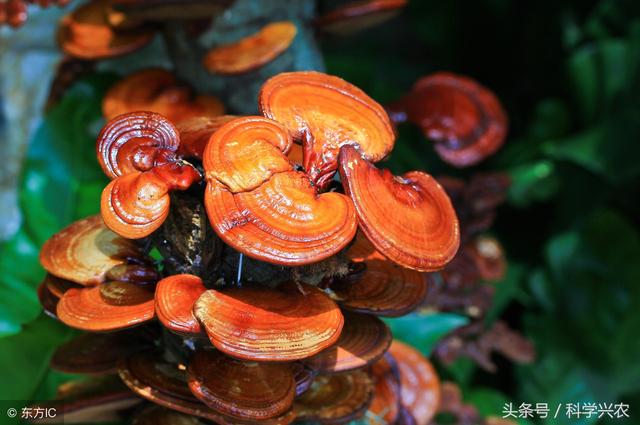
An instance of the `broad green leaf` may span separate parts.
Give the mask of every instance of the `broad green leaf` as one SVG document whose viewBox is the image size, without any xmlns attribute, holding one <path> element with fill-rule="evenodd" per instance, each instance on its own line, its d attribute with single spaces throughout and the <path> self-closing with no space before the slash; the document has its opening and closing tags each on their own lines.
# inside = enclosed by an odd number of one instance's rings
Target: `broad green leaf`
<svg viewBox="0 0 640 425">
<path fill-rule="evenodd" d="M 452 313 L 412 313 L 402 317 L 391 319 L 385 319 L 385 321 L 390 327 L 395 338 L 413 346 L 423 353 L 426 357 L 430 355 L 436 343 L 443 337 L 455 329 L 468 323 L 468 318 L 464 316 Z"/>
</svg>

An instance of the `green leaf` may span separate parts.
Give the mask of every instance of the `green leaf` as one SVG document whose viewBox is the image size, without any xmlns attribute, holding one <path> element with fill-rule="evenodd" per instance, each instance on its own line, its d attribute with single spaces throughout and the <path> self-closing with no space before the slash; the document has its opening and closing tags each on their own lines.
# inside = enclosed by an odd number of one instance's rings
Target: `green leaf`
<svg viewBox="0 0 640 425">
<path fill-rule="evenodd" d="M 385 319 L 385 321 L 390 327 L 395 338 L 400 340 L 413 346 L 423 353 L 425 356 L 429 356 L 437 342 L 443 337 L 455 329 L 468 323 L 468 318 L 461 315 L 450 313 L 413 313 L 402 317 L 391 319 Z"/>
</svg>

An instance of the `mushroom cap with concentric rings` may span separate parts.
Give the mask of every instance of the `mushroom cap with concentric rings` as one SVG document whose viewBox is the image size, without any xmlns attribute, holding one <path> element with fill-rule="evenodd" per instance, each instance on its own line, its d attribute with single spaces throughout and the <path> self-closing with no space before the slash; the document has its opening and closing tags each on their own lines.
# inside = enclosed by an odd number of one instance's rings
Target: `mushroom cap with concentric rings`
<svg viewBox="0 0 640 425">
<path fill-rule="evenodd" d="M 192 335 L 201 333 L 201 326 L 193 313 L 193 308 L 196 301 L 206 290 L 201 278 L 188 274 L 181 274 L 167 277 L 159 281 L 156 287 L 155 298 L 155 305 L 156 313 L 163 326 L 172 331 L 181 334 Z"/>
<path fill-rule="evenodd" d="M 292 370 L 288 364 L 280 363 L 248 362 L 229 357 L 219 351 L 208 351 L 202 350 L 195 353 L 188 367 L 188 377 L 189 387 L 194 395 L 212 409 L 229 416 L 249 420 L 270 419 L 286 413 L 291 407 L 295 395 L 296 385 Z"/>
<path fill-rule="evenodd" d="M 84 285 L 95 285 L 103 282 L 106 274 L 112 267 L 126 263 L 128 258 L 143 258 L 144 255 L 141 248 L 132 241 L 123 238 L 107 228 L 100 216 L 96 215 L 75 222 L 54 235 L 44 243 L 39 256 L 41 265 L 50 273 L 60 278 Z"/>
<path fill-rule="evenodd" d="M 194 308 L 195 315 L 203 325 L 213 345 L 224 353 L 240 359 L 260 361 L 292 361 L 312 356 L 335 343 L 338 339 L 343 327 L 344 318 L 337 305 L 322 291 L 312 286 L 301 285 L 304 295 L 295 284 L 284 284 L 274 289 L 263 287 L 254 287 L 232 288 L 224 290 L 208 290 L 197 301 Z"/>
<path fill-rule="evenodd" d="M 340 171 L 345 190 L 353 200 L 359 220 L 360 228 L 380 253 L 396 263 L 405 267 L 421 271 L 432 271 L 441 269 L 456 255 L 460 241 L 460 234 L 457 216 L 449 198 L 438 182 L 426 173 L 415 171 L 407 173 L 400 177 L 394 176 L 387 170 L 380 170 L 366 160 L 351 146 L 342 146 L 340 156 Z"/>
<path fill-rule="evenodd" d="M 360 89 L 338 77 L 316 72 L 284 72 L 271 78 L 263 85 L 259 95 L 259 106 L 262 114 L 283 124 L 295 140 L 304 144 L 304 167 L 313 182 L 322 188 L 327 184 L 337 169 L 339 148 L 344 145 L 354 145 L 365 158 L 374 162 L 383 159 L 393 148 L 395 136 L 389 117 L 383 108 Z"/>
</svg>

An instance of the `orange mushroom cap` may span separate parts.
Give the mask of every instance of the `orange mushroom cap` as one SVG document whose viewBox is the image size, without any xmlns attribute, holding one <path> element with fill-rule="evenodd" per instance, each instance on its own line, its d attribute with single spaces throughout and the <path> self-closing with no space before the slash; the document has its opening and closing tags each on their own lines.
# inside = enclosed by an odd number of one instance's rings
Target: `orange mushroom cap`
<svg viewBox="0 0 640 425">
<path fill-rule="evenodd" d="M 395 360 L 398 367 L 400 378 L 400 385 L 401 403 L 411 414 L 415 420 L 417 425 L 427 425 L 435 415 L 438 409 L 440 401 L 440 381 L 431 363 L 414 348 L 394 339 L 389 351 Z"/>
<path fill-rule="evenodd" d="M 231 358 L 218 351 L 198 351 L 193 357 L 188 367 L 189 386 L 193 394 L 211 408 L 223 414 L 248 420 L 257 420 L 274 418 L 287 412 L 292 405 L 296 389 L 296 385 L 291 368 L 287 364 L 247 362 Z"/>
<path fill-rule="evenodd" d="M 57 308 L 57 317 L 66 325 L 77 329 L 96 332 L 103 332 L 124 329 L 150 321 L 154 316 L 153 292 L 133 284 L 122 282 L 109 282 L 92 288 L 72 289 L 66 292 L 59 302 Z"/>
<path fill-rule="evenodd" d="M 350 34 L 371 27 L 388 20 L 397 15 L 407 5 L 407 0 L 362 0 L 348 3 L 333 10 L 319 17 L 315 22 L 315 26 L 326 32 L 334 34 Z"/>
<path fill-rule="evenodd" d="M 453 258 L 459 248 L 460 236 L 458 220 L 450 200 L 445 192 L 435 179 L 426 173 L 415 171 L 407 173 L 400 177 L 394 176 L 387 170 L 380 170 L 364 159 L 360 155 L 353 146 L 342 146 L 340 156 L 340 171 L 345 190 L 353 200 L 359 220 L 361 230 L 379 251 L 388 258 L 405 267 L 423 271 L 434 271 L 442 268 Z"/>
<path fill-rule="evenodd" d="M 360 89 L 338 77 L 316 72 L 291 72 L 279 74 L 271 78 L 263 85 L 259 95 L 259 106 L 262 114 L 283 124 L 296 141 L 303 143 L 304 151 L 304 167 L 313 182 L 320 187 L 326 186 L 337 169 L 339 148 L 344 145 L 354 145 L 367 160 L 376 161 L 383 159 L 391 150 L 394 144 L 394 131 L 388 116 L 383 108 Z"/>
<path fill-rule="evenodd" d="M 58 33 L 58 42 L 64 52 L 76 58 L 91 60 L 113 57 L 130 53 L 143 47 L 150 42 L 153 36 L 153 32 L 141 29 L 124 32 L 116 32 L 109 25 L 106 10 L 110 0 L 93 0 L 80 6 L 69 15 L 65 16 L 61 22 Z"/>
<path fill-rule="evenodd" d="M 339 308 L 329 297 L 317 288 L 302 284 L 305 294 L 301 293 L 295 285 L 285 284 L 275 289 L 256 287 L 234 288 L 222 291 L 208 290 L 197 301 L 194 308 L 195 315 L 201 321 L 213 345 L 220 350 L 231 356 L 247 360 L 266 361 L 292 361 L 312 356 L 333 344 L 337 341 L 342 330 L 344 320 Z"/>
<path fill-rule="evenodd" d="M 325 424 L 342 424 L 362 417 L 366 411 L 373 394 L 373 385 L 367 373 L 362 371 L 356 371 L 349 373 L 318 376 L 309 390 L 295 401 L 294 406 L 298 419 Z"/>
<path fill-rule="evenodd" d="M 113 232 L 106 227 L 101 217 L 97 215 L 73 223 L 47 240 L 40 251 L 40 263 L 50 273 L 61 278 L 84 285 L 95 285 L 104 281 L 105 276 L 112 267 L 126 263 L 128 258 L 142 258 L 144 255 L 141 248 L 131 241 L 124 239 Z"/>
<path fill-rule="evenodd" d="M 469 247 L 471 255 L 477 268 L 481 278 L 486 280 L 495 281 L 502 279 L 506 272 L 507 264 L 503 248 L 498 240 L 489 236 L 478 236 L 471 242 Z"/>
<path fill-rule="evenodd" d="M 210 72 L 225 75 L 242 74 L 260 67 L 272 61 L 286 50 L 291 44 L 296 35 L 297 31 L 295 24 L 289 21 L 272 22 L 266 25 L 256 33 L 246 37 L 234 43 L 218 46 L 210 50 L 203 59 L 204 67 Z"/>
<path fill-rule="evenodd" d="M 344 312 L 344 326 L 339 339 L 335 344 L 312 357 L 305 359 L 304 362 L 308 367 L 321 373 L 335 373 L 348 371 L 364 367 L 377 361 L 387 350 L 391 343 L 392 338 L 391 331 L 381 320 L 374 316 L 364 314 Z"/>
<path fill-rule="evenodd" d="M 213 117 L 208 116 L 196 117 L 180 121 L 176 126 L 180 135 L 181 142 L 178 150 L 178 154 L 184 157 L 192 157 L 202 160 L 205 148 L 212 134 L 216 132 L 223 125 L 232 120 L 239 117 L 232 115 L 222 115 Z"/>
<path fill-rule="evenodd" d="M 400 384 L 396 372 L 396 366 L 394 360 L 388 354 L 373 365 L 371 371 L 375 387 L 374 391 L 374 395 L 369 408 L 367 422 L 371 425 L 382 424 L 391 424 L 395 423 L 400 413 Z"/>
<path fill-rule="evenodd" d="M 470 78 L 449 73 L 441 72 L 420 79 L 406 97 L 391 107 L 394 116 L 400 121 L 407 120 L 420 126 L 426 137 L 434 141 L 436 152 L 445 162 L 458 167 L 466 167 L 476 164 L 497 151 L 505 141 L 509 119 L 496 96 L 486 88 Z"/>
<path fill-rule="evenodd" d="M 178 81 L 176 77 L 169 71 L 158 68 L 140 70 L 127 76 L 112 86 L 105 95 L 102 102 L 102 108 L 103 114 L 108 121 L 122 114 L 142 110 L 155 112 L 163 115 L 173 122 L 177 123 L 194 117 L 207 116 L 211 117 L 223 114 L 225 109 L 224 105 L 217 97 L 206 95 L 195 95 L 191 87 Z"/>
<path fill-rule="evenodd" d="M 193 307 L 196 301 L 206 290 L 201 278 L 188 274 L 172 275 L 159 281 L 156 287 L 155 298 L 155 305 L 156 313 L 161 323 L 169 330 L 182 334 L 200 334 L 202 330 L 200 324 L 193 313 Z"/>
<path fill-rule="evenodd" d="M 260 116 L 251 116 L 234 119 L 221 126 L 211 137 L 204 151 L 203 162 L 207 179 L 216 179 L 233 193 L 254 190 L 276 173 L 287 171 L 293 168 L 284 154 L 289 150 L 292 142 L 285 128 L 277 122 Z"/>
<path fill-rule="evenodd" d="M 138 171 L 147 171 L 160 163 L 170 160 L 166 154 L 174 152 L 179 148 L 180 141 L 177 129 L 169 120 L 162 115 L 157 113 L 144 111 L 137 111 L 120 115 L 110 120 L 102 129 L 97 140 L 96 149 L 99 162 L 106 175 L 112 179 Z"/>
</svg>

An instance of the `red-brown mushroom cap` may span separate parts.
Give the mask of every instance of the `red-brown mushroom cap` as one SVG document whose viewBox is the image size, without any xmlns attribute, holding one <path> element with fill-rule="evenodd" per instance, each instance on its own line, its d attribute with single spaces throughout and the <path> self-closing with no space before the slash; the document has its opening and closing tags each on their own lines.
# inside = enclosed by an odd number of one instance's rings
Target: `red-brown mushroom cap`
<svg viewBox="0 0 640 425">
<path fill-rule="evenodd" d="M 82 288 L 82 285 L 72 282 L 68 280 L 59 278 L 55 276 L 48 272 L 45 277 L 43 282 L 47 289 L 57 298 L 61 298 L 66 291 L 73 288 Z"/>
<path fill-rule="evenodd" d="M 373 397 L 367 413 L 367 423 L 371 425 L 384 424 L 394 424 L 400 413 L 400 385 L 395 368 L 397 368 L 394 361 L 388 354 L 376 363 L 372 367 L 371 371 L 375 387 Z"/>
<path fill-rule="evenodd" d="M 290 365 L 296 384 L 296 398 L 308 390 L 313 382 L 317 375 L 317 372 L 305 366 L 303 362 L 299 361 L 290 363 Z"/>
<path fill-rule="evenodd" d="M 189 158 L 193 157 L 202 160 L 204 150 L 212 134 L 216 132 L 223 125 L 232 120 L 239 117 L 232 115 L 222 115 L 214 117 L 204 116 L 191 118 L 178 122 L 177 127 L 181 140 L 178 152 L 179 155 Z"/>
<path fill-rule="evenodd" d="M 469 247 L 472 257 L 482 279 L 493 281 L 499 280 L 503 278 L 506 272 L 507 264 L 503 248 L 498 240 L 489 236 L 478 236 L 471 242 Z"/>
<path fill-rule="evenodd" d="M 66 292 L 59 302 L 57 308 L 57 316 L 62 322 L 71 327 L 85 331 L 102 332 L 124 329 L 150 321 L 154 316 L 153 292 L 145 288 L 130 283 L 120 282 L 108 282 L 92 288 L 72 289 Z"/>
<path fill-rule="evenodd" d="M 44 313 L 50 317 L 54 319 L 58 319 L 56 313 L 57 305 L 59 302 L 59 298 L 49 290 L 45 281 L 44 281 L 37 287 L 37 294 L 38 300 L 43 309 Z"/>
<path fill-rule="evenodd" d="M 316 378 L 310 389 L 294 402 L 294 409 L 297 413 L 298 419 L 326 424 L 342 424 L 359 418 L 364 415 L 373 395 L 373 385 L 367 373 L 362 371 L 355 371 L 348 373 L 329 375 L 321 375 Z"/>
<path fill-rule="evenodd" d="M 337 8 L 319 17 L 315 22 L 315 26 L 325 32 L 335 34 L 350 34 L 374 26 L 390 19 L 398 14 L 407 5 L 407 0 L 361 0 L 351 2 Z"/>
<path fill-rule="evenodd" d="M 136 111 L 151 111 L 164 115 L 171 121 L 177 123 L 190 118 L 204 116 L 211 117 L 223 114 L 225 109 L 224 105 L 217 97 L 206 95 L 196 95 L 191 87 L 178 81 L 172 73 L 164 69 L 155 68 L 138 71 L 127 76 L 112 86 L 105 95 L 102 102 L 102 108 L 103 114 L 108 121 L 119 115 Z"/>
<path fill-rule="evenodd" d="M 279 74 L 271 78 L 263 85 L 259 95 L 259 106 L 262 114 L 283 124 L 294 139 L 304 144 L 304 167 L 313 182 L 322 187 L 328 183 L 337 169 L 339 147 L 346 145 L 355 145 L 365 158 L 374 162 L 383 159 L 393 148 L 395 135 L 390 121 L 384 109 L 360 89 L 338 77 L 316 72 L 291 72 Z"/>
<path fill-rule="evenodd" d="M 420 79 L 414 86 L 411 93 L 391 107 L 397 111 L 394 115 L 401 121 L 405 119 L 421 127 L 426 137 L 434 141 L 436 151 L 444 161 L 458 167 L 464 167 L 476 164 L 497 151 L 504 143 L 508 125 L 508 119 L 497 97 L 489 90 L 472 79 L 450 73 L 441 72 Z"/>
<path fill-rule="evenodd" d="M 329 297 L 317 288 L 302 284 L 305 294 L 301 293 L 295 285 L 284 284 L 275 289 L 256 287 L 234 288 L 222 291 L 208 290 L 197 300 L 194 310 L 196 316 L 204 326 L 211 341 L 215 347 L 231 356 L 247 360 L 266 361 L 291 361 L 309 357 L 323 350 L 337 341 L 342 330 L 344 320 L 339 308 Z"/>
<path fill-rule="evenodd" d="M 325 193 L 318 195 L 304 172 L 288 171 L 275 174 L 267 181 L 257 188 L 251 191 L 234 194 L 216 180 L 209 180 L 205 194 L 205 204 L 209 220 L 217 234 L 223 241 L 237 250 L 251 257 L 262 261 L 289 266 L 296 266 L 318 262 L 336 254 L 346 246 L 354 236 L 357 228 L 353 205 L 347 196 L 337 193 Z"/>
<path fill-rule="evenodd" d="M 146 30 L 139 30 L 123 32 L 116 32 L 108 24 L 106 9 L 110 0 L 93 0 L 80 6 L 69 15 L 65 16 L 61 22 L 58 32 L 58 42 L 64 52 L 74 57 L 89 60 L 103 59 L 126 54 L 139 49 L 149 43 L 153 37 L 153 32 Z"/>
<path fill-rule="evenodd" d="M 156 313 L 161 323 L 168 329 L 174 332 L 187 335 L 200 334 L 202 330 L 200 324 L 193 313 L 193 308 L 196 301 L 206 290 L 201 278 L 188 274 L 172 275 L 159 281 L 156 287 L 155 298 L 155 305 Z"/>
<path fill-rule="evenodd" d="M 212 135 L 205 149 L 203 156 L 203 163 L 207 180 L 216 179 L 233 193 L 254 190 L 275 174 L 291 170 L 292 166 L 284 155 L 289 149 L 292 143 L 289 135 L 284 127 L 278 122 L 259 116 L 250 116 L 234 119 L 225 124 Z"/>
<path fill-rule="evenodd" d="M 175 152 L 180 144 L 180 140 L 178 130 L 166 117 L 157 113 L 145 111 L 136 111 L 117 116 L 109 121 L 103 128 L 98 136 L 96 149 L 99 162 L 106 175 L 112 179 L 135 172 L 149 170 L 160 162 L 165 160 L 166 156 L 160 155 L 162 151 Z"/>
<path fill-rule="evenodd" d="M 188 367 L 189 387 L 194 395 L 211 408 L 223 414 L 248 420 L 257 420 L 274 418 L 287 412 L 292 405 L 296 389 L 296 385 L 291 368 L 288 364 L 247 362 L 229 357 L 218 351 L 197 351 L 193 357 Z"/>
<path fill-rule="evenodd" d="M 116 332 L 103 334 L 88 333 L 80 335 L 58 347 L 51 359 L 51 367 L 59 371 L 72 374 L 108 374 L 116 371 L 120 358 L 139 347 L 134 335 L 130 333 Z"/>
<path fill-rule="evenodd" d="M 272 61 L 286 50 L 291 44 L 297 32 L 295 24 L 289 21 L 272 22 L 266 25 L 256 33 L 246 37 L 234 43 L 218 46 L 210 50 L 203 59 L 204 67 L 210 72 L 225 75 L 242 74 L 258 68 Z"/>
<path fill-rule="evenodd" d="M 342 146 L 340 156 L 340 170 L 342 181 L 356 208 L 361 230 L 379 251 L 388 258 L 405 267 L 421 271 L 434 271 L 442 268 L 453 258 L 459 248 L 460 236 L 458 220 L 454 209 L 446 193 L 434 178 L 425 173 L 416 171 L 407 173 L 400 177 L 394 176 L 387 170 L 380 170 L 361 157 L 353 146 Z"/>
<path fill-rule="evenodd" d="M 40 251 L 40 263 L 50 273 L 58 277 L 84 285 L 95 285 L 103 281 L 107 273 L 112 267 L 126 263 L 128 258 L 139 258 L 143 257 L 142 249 L 133 242 L 122 238 L 107 228 L 100 216 L 92 216 L 85 219 L 74 222 L 47 240 Z"/>
<path fill-rule="evenodd" d="M 335 373 L 349 371 L 370 365 L 384 355 L 391 343 L 392 337 L 391 332 L 385 323 L 376 317 L 365 314 L 344 312 L 344 326 L 339 339 L 335 344 L 312 357 L 305 359 L 304 362 L 308 367 L 321 373 Z"/>
<path fill-rule="evenodd" d="M 398 367 L 400 378 L 400 385 L 401 403 L 411 414 L 415 420 L 417 425 L 427 425 L 436 414 L 440 401 L 440 384 L 439 379 L 431 363 L 415 349 L 395 339 L 388 351 L 395 360 Z"/>
</svg>

